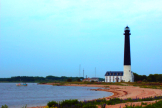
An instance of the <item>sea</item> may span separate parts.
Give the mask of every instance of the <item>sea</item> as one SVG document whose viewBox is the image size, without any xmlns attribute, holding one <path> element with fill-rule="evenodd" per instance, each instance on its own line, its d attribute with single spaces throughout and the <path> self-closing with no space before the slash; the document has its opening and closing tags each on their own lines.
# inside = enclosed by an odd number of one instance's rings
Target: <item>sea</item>
<svg viewBox="0 0 162 108">
<path fill-rule="evenodd" d="M 84 87 L 66 86 L 61 86 L 43 85 L 39 85 L 36 83 L 28 83 L 27 82 L 28 86 L 16 86 L 16 83 L 0 83 L 0 107 L 5 104 L 10 108 L 21 108 L 27 105 L 27 107 L 38 106 L 45 106 L 50 101 L 60 101 L 68 99 L 77 99 L 80 101 L 89 100 L 111 96 L 112 94 L 111 92 L 99 91 L 93 91 L 89 89 L 97 89 L 97 87 Z"/>
</svg>

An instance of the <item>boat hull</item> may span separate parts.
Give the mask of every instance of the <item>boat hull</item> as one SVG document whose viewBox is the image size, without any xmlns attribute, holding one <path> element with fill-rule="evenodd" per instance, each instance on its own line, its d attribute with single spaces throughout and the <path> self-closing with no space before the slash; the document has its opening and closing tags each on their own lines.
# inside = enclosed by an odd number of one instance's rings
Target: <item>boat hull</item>
<svg viewBox="0 0 162 108">
<path fill-rule="evenodd" d="M 16 86 L 27 86 L 27 84 L 16 84 Z"/>
</svg>

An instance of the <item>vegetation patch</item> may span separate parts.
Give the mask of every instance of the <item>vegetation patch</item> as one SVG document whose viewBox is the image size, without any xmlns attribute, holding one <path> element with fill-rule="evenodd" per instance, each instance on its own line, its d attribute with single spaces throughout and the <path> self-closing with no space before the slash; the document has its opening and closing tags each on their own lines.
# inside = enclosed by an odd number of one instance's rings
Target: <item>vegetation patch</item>
<svg viewBox="0 0 162 108">
<path fill-rule="evenodd" d="M 0 108 L 8 108 L 8 106 L 6 105 L 2 105 L 2 107 Z"/>
<path fill-rule="evenodd" d="M 151 104 L 153 105 L 148 105 L 145 103 L 144 103 L 141 101 L 150 101 L 162 99 L 162 96 L 154 96 L 156 97 L 152 97 L 144 98 L 140 99 L 136 97 L 137 98 L 131 99 L 132 98 L 124 99 L 115 98 L 108 100 L 104 99 L 100 99 L 89 101 L 83 100 L 85 101 L 78 101 L 77 99 L 71 100 L 64 100 L 60 102 L 52 101 L 51 101 L 47 103 L 47 107 L 45 108 L 97 108 L 97 106 L 100 106 L 101 108 L 105 108 L 107 104 L 108 105 L 113 105 L 121 103 L 134 102 L 141 102 L 143 103 L 141 103 L 141 106 L 126 106 L 126 108 L 142 108 L 142 104 L 143 106 L 145 108 L 161 108 L 162 104 L 162 101 L 156 102 L 155 105 Z M 8 108 L 8 106 L 6 105 L 2 105 L 2 107 L 0 108 Z M 154 106 L 156 106 L 157 104 L 157 107 Z"/>
<path fill-rule="evenodd" d="M 75 99 L 76 100 L 66 100 L 59 102 L 56 104 L 56 103 L 52 105 L 53 107 L 51 108 L 96 108 L 97 106 L 97 105 L 102 107 L 100 108 L 105 108 L 107 104 L 108 105 L 113 105 L 121 103 L 133 102 L 142 102 L 142 106 L 143 105 L 147 106 L 145 105 L 147 105 L 147 103 L 143 103 L 142 101 L 150 101 L 162 99 L 162 96 L 154 96 L 156 97 L 152 97 L 144 98 L 140 99 L 136 97 L 135 99 L 127 98 L 129 99 L 124 99 L 114 98 L 109 100 L 103 99 L 99 99 L 91 101 L 85 101 L 87 100 L 81 101 L 79 101 Z M 125 106 L 128 108 L 137 108 L 139 107 L 131 106 Z M 49 108 L 51 107 L 48 105 L 50 102 L 47 104 Z M 149 107 L 145 107 L 148 108 L 149 108 Z M 139 108 L 141 108 L 140 106 Z"/>
<path fill-rule="evenodd" d="M 158 102 L 152 104 L 146 105 L 148 104 L 141 104 L 141 106 L 130 105 L 129 107 L 127 104 L 125 108 L 162 108 L 162 101 L 158 101 Z M 143 107 L 143 105 L 144 105 L 144 106 Z"/>
</svg>

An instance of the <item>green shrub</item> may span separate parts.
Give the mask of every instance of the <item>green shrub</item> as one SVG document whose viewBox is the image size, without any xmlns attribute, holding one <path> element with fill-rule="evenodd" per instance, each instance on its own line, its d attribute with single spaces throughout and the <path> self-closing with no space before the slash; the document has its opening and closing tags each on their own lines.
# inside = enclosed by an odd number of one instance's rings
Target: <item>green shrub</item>
<svg viewBox="0 0 162 108">
<path fill-rule="evenodd" d="M 111 99 L 108 101 L 107 102 L 108 105 L 113 105 L 119 103 L 121 103 L 121 100 L 118 98 L 115 98 Z"/>
<path fill-rule="evenodd" d="M 55 101 L 51 101 L 47 103 L 47 106 L 50 107 L 57 106 L 59 104 Z"/>
<path fill-rule="evenodd" d="M 141 99 L 137 97 L 133 99 L 129 98 L 125 99 L 114 98 L 109 100 L 103 99 L 99 99 L 91 101 L 87 101 L 85 100 L 82 102 L 78 101 L 77 99 L 71 100 L 65 100 L 58 103 L 54 101 L 49 102 L 47 105 L 50 107 L 57 106 L 57 108 L 94 108 L 98 107 L 95 105 L 98 105 L 102 107 L 100 108 L 105 108 L 106 104 L 108 105 L 112 105 L 122 103 L 130 102 L 134 102 L 149 101 L 162 99 L 162 96 L 154 96 L 156 97 L 151 97 L 143 98 Z M 126 106 L 126 108 L 142 108 L 141 106 L 134 106 L 130 105 L 132 106 Z M 149 107 L 150 106 L 146 107 L 143 108 L 146 108 L 162 108 L 162 107 L 151 107 L 153 106 Z M 158 103 L 154 106 L 158 105 L 160 106 L 160 105 L 162 106 L 162 100 L 161 103 L 156 102 Z M 142 105 L 146 105 L 146 103 L 142 103 Z M 9 108 L 7 107 L 2 107 L 5 108 Z"/>
<path fill-rule="evenodd" d="M 101 107 L 102 108 L 106 108 L 106 104 L 102 104 Z"/>
<path fill-rule="evenodd" d="M 157 89 L 157 87 L 156 86 L 152 86 L 153 89 Z"/>
<path fill-rule="evenodd" d="M 92 104 L 87 104 L 83 105 L 83 108 L 97 108 L 97 106 Z"/>
<path fill-rule="evenodd" d="M 145 79 L 143 79 L 143 82 L 147 82 L 147 80 Z"/>
<path fill-rule="evenodd" d="M 144 102 L 140 103 L 143 105 L 147 105 L 147 103 L 142 103 Z"/>
<path fill-rule="evenodd" d="M 144 106 L 140 105 L 142 106 L 134 106 L 130 105 L 132 106 L 127 106 L 127 104 L 125 108 L 162 108 L 162 101 L 160 101 L 158 102 Z"/>
<path fill-rule="evenodd" d="M 4 107 L 3 104 L 1 108 L 8 108 L 8 107 L 5 103 Z"/>
<path fill-rule="evenodd" d="M 21 108 L 27 108 L 27 105 L 26 105 Z"/>
<path fill-rule="evenodd" d="M 61 102 L 60 101 L 60 106 L 71 106 L 79 103 L 80 102 L 76 99 L 72 99 L 74 100 L 65 100 Z"/>
<path fill-rule="evenodd" d="M 76 108 L 82 108 L 82 104 L 78 103 L 80 104 L 76 104 L 72 106 L 69 107 Z"/>
<path fill-rule="evenodd" d="M 67 82 L 72 82 L 72 80 L 73 79 L 69 78 L 68 77 Z"/>
<path fill-rule="evenodd" d="M 77 81 L 80 82 L 81 81 L 78 77 Z"/>
</svg>

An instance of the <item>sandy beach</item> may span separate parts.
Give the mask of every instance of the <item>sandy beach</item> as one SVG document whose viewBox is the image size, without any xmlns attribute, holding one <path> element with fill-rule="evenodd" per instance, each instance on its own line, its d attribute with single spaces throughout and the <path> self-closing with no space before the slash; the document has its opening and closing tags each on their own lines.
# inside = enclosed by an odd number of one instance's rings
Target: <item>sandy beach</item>
<svg viewBox="0 0 162 108">
<path fill-rule="evenodd" d="M 110 85 L 101 85 L 85 84 L 79 84 L 81 85 L 75 84 L 71 84 L 67 85 L 64 86 L 75 86 L 90 87 L 98 87 L 98 89 L 91 89 L 97 91 L 101 91 L 112 92 L 113 94 L 112 96 L 106 97 L 104 98 L 107 100 L 109 100 L 111 98 L 118 98 L 122 99 L 133 98 L 144 98 L 148 97 L 161 96 L 162 94 L 162 90 L 158 89 L 142 88 L 137 87 L 133 86 L 126 86 Z M 124 103 L 113 105 L 107 105 L 106 108 L 117 108 L 121 107 L 121 108 L 125 107 L 125 104 L 130 105 L 130 104 L 139 105 L 142 103 L 140 102 L 133 102 L 131 103 Z M 36 107 L 29 107 L 32 108 L 44 108 L 44 106 L 38 106 Z M 153 103 L 156 101 L 150 101 L 146 103 L 150 104 L 148 103 Z M 48 83 L 45 85 L 53 85 L 53 83 Z"/>
</svg>

